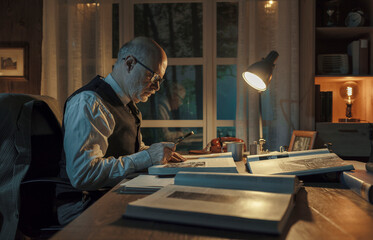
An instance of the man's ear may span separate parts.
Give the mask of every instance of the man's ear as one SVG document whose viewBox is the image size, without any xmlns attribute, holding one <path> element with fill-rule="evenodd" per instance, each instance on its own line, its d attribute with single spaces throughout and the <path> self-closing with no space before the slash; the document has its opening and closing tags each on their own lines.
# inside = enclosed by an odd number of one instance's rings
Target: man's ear
<svg viewBox="0 0 373 240">
<path fill-rule="evenodd" d="M 127 56 L 124 60 L 124 62 L 127 72 L 128 70 L 128 74 L 133 69 L 136 62 L 136 59 L 131 55 Z"/>
</svg>

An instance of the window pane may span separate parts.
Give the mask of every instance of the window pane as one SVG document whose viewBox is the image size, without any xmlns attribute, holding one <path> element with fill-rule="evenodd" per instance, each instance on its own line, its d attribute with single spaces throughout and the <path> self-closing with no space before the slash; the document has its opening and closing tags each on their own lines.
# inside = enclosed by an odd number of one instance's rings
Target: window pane
<svg viewBox="0 0 373 240">
<path fill-rule="evenodd" d="M 142 114 L 144 120 L 198 120 L 202 119 L 203 108 L 202 110 L 203 93 L 202 91 L 203 79 L 202 66 L 197 65 L 195 66 L 170 66 L 167 68 L 165 77 L 167 80 L 161 85 L 161 89 L 154 95 L 151 96 L 147 102 L 137 104 Z"/>
<path fill-rule="evenodd" d="M 174 142 L 179 136 L 183 136 L 193 130 L 195 134 L 187 138 L 177 145 L 176 152 L 188 153 L 189 150 L 203 150 L 203 128 L 141 128 L 141 132 L 143 137 L 143 142 L 149 146 L 154 143 L 165 141 L 170 141 Z"/>
<path fill-rule="evenodd" d="M 238 28 L 238 3 L 228 2 L 218 2 L 217 5 L 217 57 L 236 57 L 237 55 Z"/>
<path fill-rule="evenodd" d="M 235 127 L 217 127 L 217 136 L 220 137 L 235 137 L 235 133 L 236 133 Z"/>
<path fill-rule="evenodd" d="M 217 120 L 235 120 L 236 116 L 236 82 L 237 84 L 236 75 L 236 65 L 218 65 L 217 68 Z"/>
<path fill-rule="evenodd" d="M 119 49 L 119 5 L 117 2 L 116 4 L 112 4 L 112 58 L 117 58 L 117 56 Z"/>
<path fill-rule="evenodd" d="M 134 4 L 134 10 L 135 36 L 146 36 L 152 38 L 164 48 L 168 57 L 202 57 L 202 3 L 164 3 L 162 4 Z"/>
</svg>

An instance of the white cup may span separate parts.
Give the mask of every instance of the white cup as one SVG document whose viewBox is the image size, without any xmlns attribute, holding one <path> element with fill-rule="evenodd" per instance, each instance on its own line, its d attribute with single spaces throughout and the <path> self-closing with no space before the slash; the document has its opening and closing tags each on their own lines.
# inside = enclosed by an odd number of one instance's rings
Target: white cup
<svg viewBox="0 0 373 240">
<path fill-rule="evenodd" d="M 227 150 L 227 152 L 232 152 L 232 154 L 234 161 L 241 161 L 243 157 L 244 145 L 244 143 L 242 142 L 226 142 Z"/>
</svg>

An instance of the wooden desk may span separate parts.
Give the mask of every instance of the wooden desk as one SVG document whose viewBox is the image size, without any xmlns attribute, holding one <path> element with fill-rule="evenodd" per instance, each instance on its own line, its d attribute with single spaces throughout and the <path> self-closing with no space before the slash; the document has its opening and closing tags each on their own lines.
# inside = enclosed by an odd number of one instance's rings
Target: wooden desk
<svg viewBox="0 0 373 240">
<path fill-rule="evenodd" d="M 61 231 L 55 235 L 52 239 L 132 239 L 219 239 L 223 238 L 236 239 L 292 239 L 296 240 L 305 239 L 319 240 L 326 239 L 373 239 L 373 206 L 348 189 L 343 188 L 340 183 L 315 183 L 313 184 L 305 184 L 297 195 L 295 208 L 293 210 L 285 230 L 281 236 L 265 234 L 241 232 L 191 226 L 152 221 L 126 219 L 121 216 L 125 211 L 126 205 L 130 202 L 146 196 L 142 194 L 122 194 L 116 193 L 119 185 L 114 188 L 95 203 Z M 238 168 L 240 172 L 246 171 L 244 162 L 238 162 Z"/>
</svg>

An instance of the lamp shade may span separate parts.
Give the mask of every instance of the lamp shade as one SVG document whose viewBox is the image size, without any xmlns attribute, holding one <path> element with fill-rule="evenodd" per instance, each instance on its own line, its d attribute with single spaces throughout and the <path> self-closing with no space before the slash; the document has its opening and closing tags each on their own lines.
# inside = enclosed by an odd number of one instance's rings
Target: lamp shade
<svg viewBox="0 0 373 240">
<path fill-rule="evenodd" d="M 276 51 L 271 51 L 266 58 L 262 59 L 262 60 L 251 65 L 246 71 L 242 73 L 242 76 L 247 83 L 252 87 L 260 91 L 265 91 L 270 82 L 272 77 L 272 73 L 275 66 L 274 64 L 277 59 L 279 55 Z"/>
</svg>

